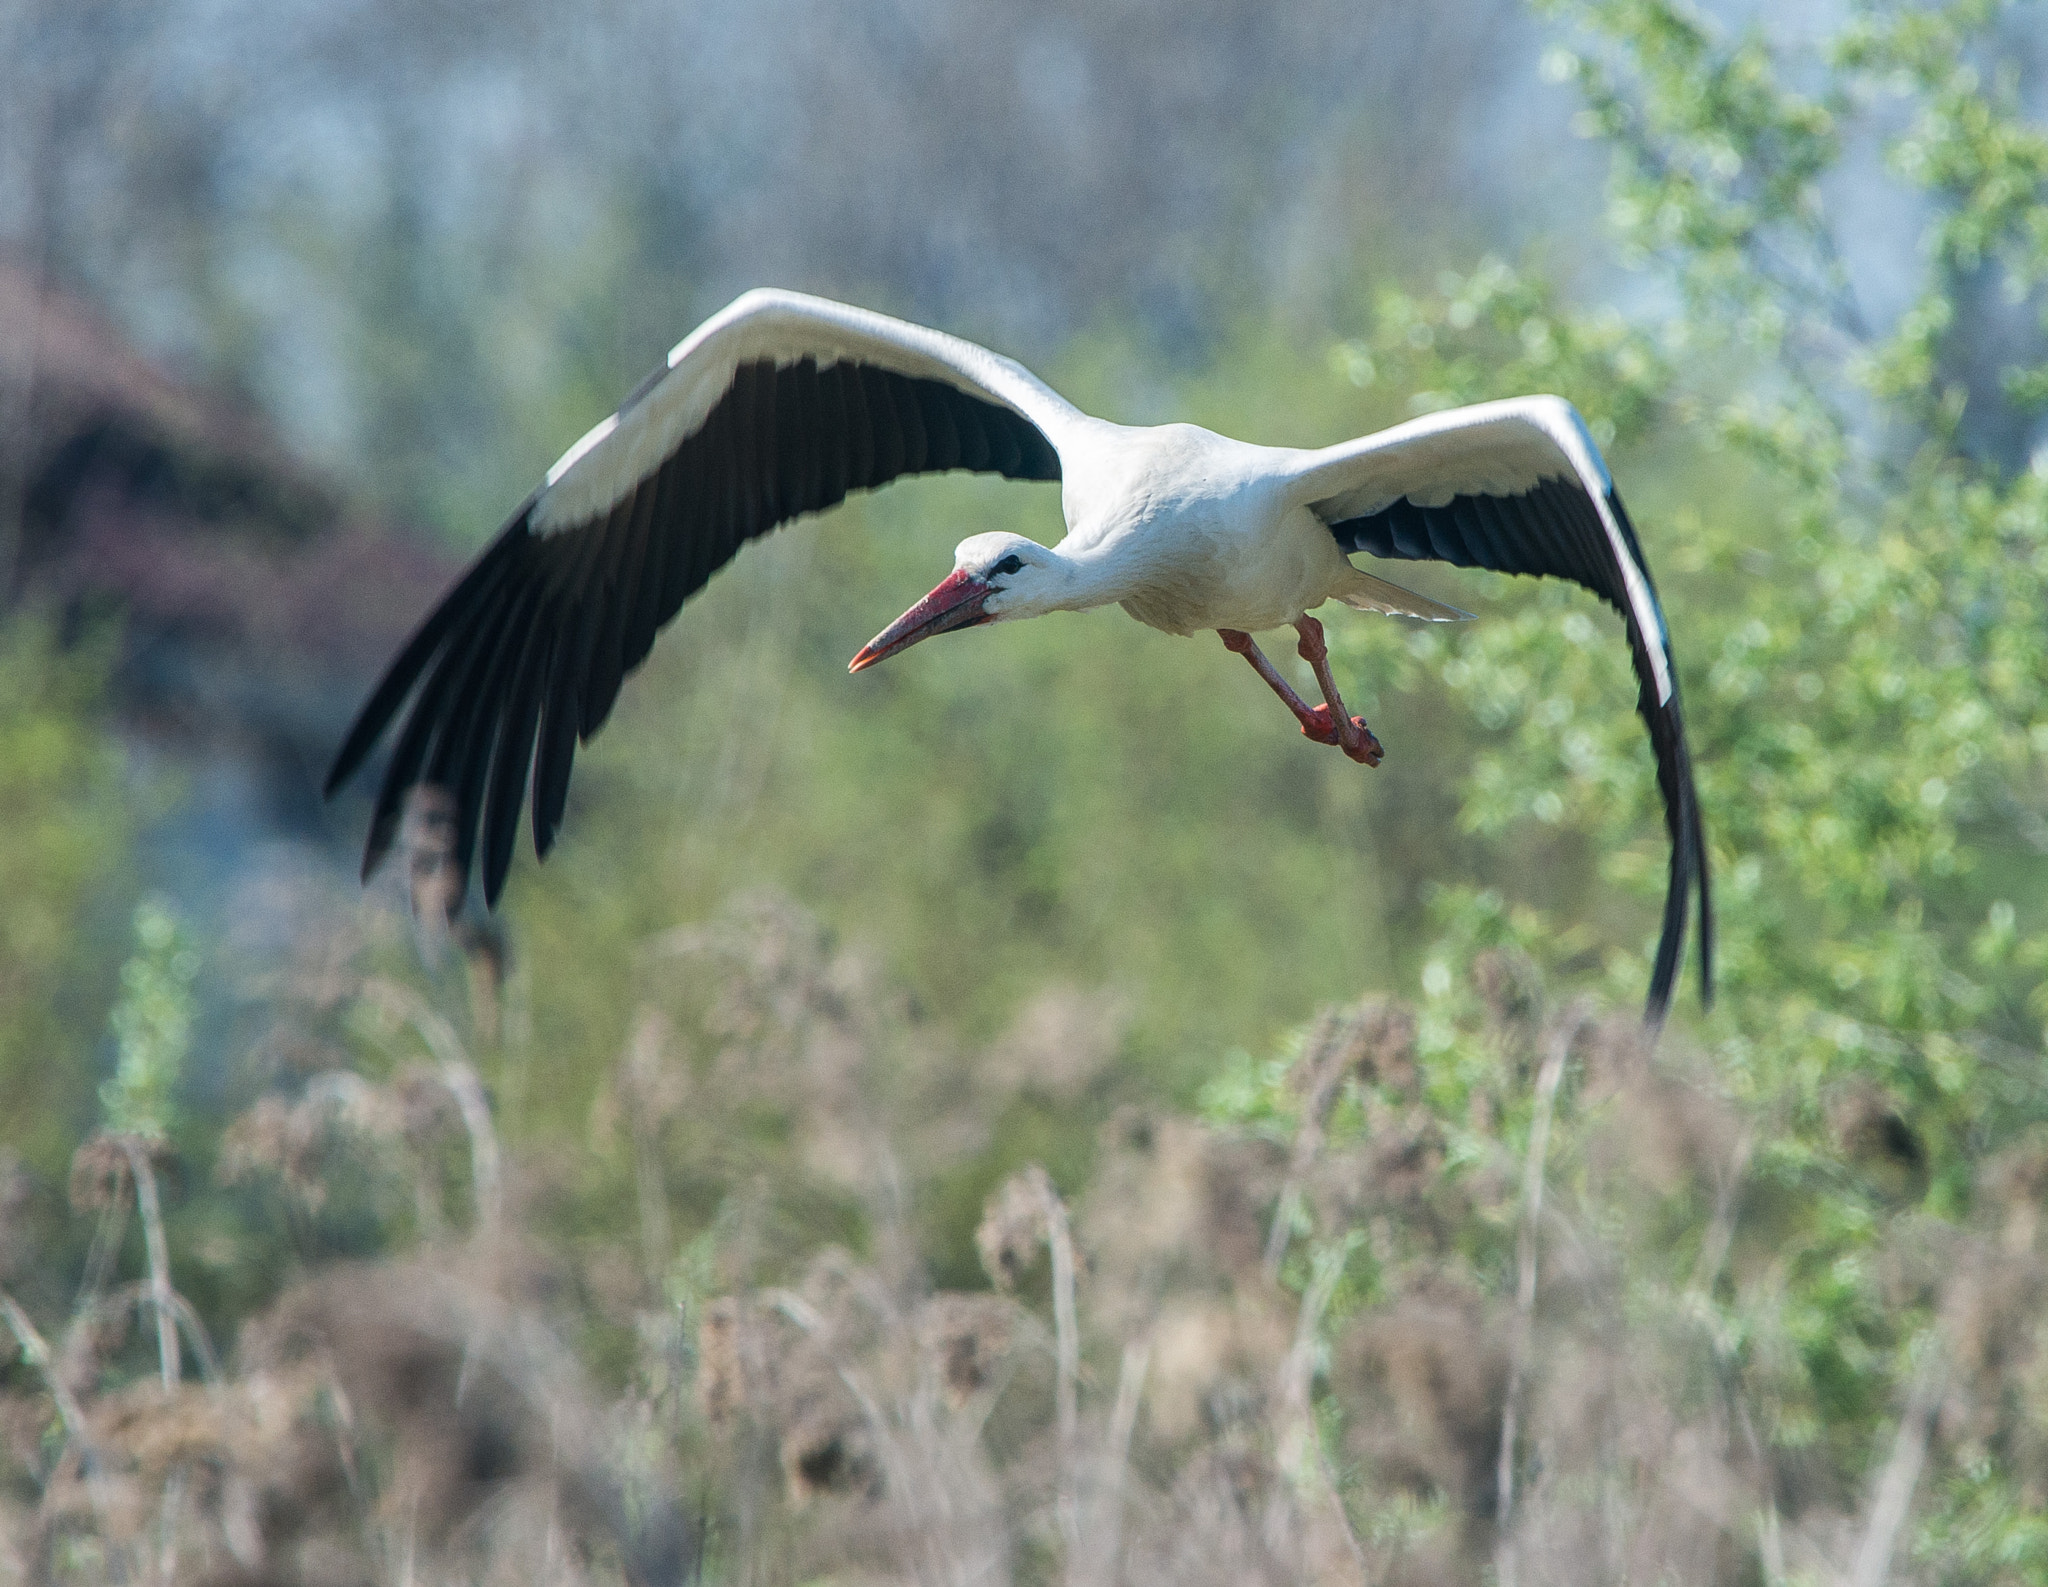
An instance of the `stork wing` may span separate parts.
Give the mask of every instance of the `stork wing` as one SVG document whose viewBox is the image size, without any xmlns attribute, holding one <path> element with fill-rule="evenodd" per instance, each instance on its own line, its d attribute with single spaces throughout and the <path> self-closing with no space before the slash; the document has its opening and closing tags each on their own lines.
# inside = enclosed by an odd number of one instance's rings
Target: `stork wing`
<svg viewBox="0 0 2048 1587">
<path fill-rule="evenodd" d="M 1649 993 L 1648 1018 L 1661 1022 L 1677 975 L 1693 887 L 1699 890 L 1702 1001 L 1711 1001 L 1712 922 L 1707 857 L 1667 628 L 1641 548 L 1593 439 L 1575 409 L 1561 398 L 1538 395 L 1433 414 L 1308 456 L 1296 483 L 1296 498 L 1308 502 L 1347 552 L 1572 579 L 1614 606 L 1624 618 L 1640 688 L 1638 706 L 1653 744 L 1672 849 L 1662 934 Z"/>
<path fill-rule="evenodd" d="M 535 853 L 548 853 L 563 815 L 575 745 L 602 726 L 624 676 L 642 661 L 656 633 L 746 542 L 790 519 L 909 474 L 965 469 L 1030 480 L 1060 479 L 1059 439 L 1081 415 L 1022 367 L 969 342 L 857 308 L 786 292 L 750 291 L 687 337 L 620 409 L 573 446 L 402 649 L 357 716 L 326 779 L 330 794 L 360 766 L 410 696 L 412 701 L 378 794 L 363 858 L 366 878 L 391 846 L 409 788 L 434 784 L 453 797 L 456 866 L 464 876 L 481 837 L 486 901 L 494 906 L 508 869 L 531 770 Z"/>
</svg>

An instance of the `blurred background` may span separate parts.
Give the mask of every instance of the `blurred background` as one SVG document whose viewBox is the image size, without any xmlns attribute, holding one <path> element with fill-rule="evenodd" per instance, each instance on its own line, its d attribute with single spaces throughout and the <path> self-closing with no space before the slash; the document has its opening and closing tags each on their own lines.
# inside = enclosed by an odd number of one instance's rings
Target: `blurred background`
<svg viewBox="0 0 2048 1587">
<path fill-rule="evenodd" d="M 2048 1088 L 2048 516 L 2046 22 L 2034 4 L 1463 0 L 1437 5 L 906 2 L 552 6 L 15 0 L 0 23 L 0 1311 L 19 1350 L 0 1374 L 0 1579 L 126 1582 L 1564 1580 L 1797 1581 L 2048 1581 Z M 1057 538 L 1057 493 L 960 478 L 905 484 L 752 547 L 675 623 L 583 759 L 557 853 L 518 861 L 499 912 L 417 918 L 418 851 L 359 885 L 362 791 L 321 802 L 325 761 L 385 658 L 551 462 L 701 318 L 758 283 L 838 296 L 988 341 L 1105 416 L 1317 445 L 1452 403 L 1554 389 L 1586 411 L 1630 504 L 1672 623 L 1716 867 L 1717 1001 L 1687 987 L 1659 1043 L 1638 1028 L 1667 848 L 1618 622 L 1585 593 L 1434 567 L 1411 582 L 1481 616 L 1450 634 L 1348 613 L 1330 625 L 1347 692 L 1388 748 L 1375 772 L 1307 744 L 1224 650 L 1085 615 L 991 632 L 849 680 L 844 661 L 986 528 Z"/>
</svg>

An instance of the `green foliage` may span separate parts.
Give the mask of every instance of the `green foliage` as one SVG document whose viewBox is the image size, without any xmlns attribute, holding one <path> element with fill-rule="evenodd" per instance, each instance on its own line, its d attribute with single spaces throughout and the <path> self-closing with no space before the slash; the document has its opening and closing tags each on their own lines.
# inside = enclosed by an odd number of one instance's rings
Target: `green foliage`
<svg viewBox="0 0 2048 1587">
<path fill-rule="evenodd" d="M 1584 94 L 1582 129 L 1615 152 L 1612 217 L 1623 261 L 1669 283 L 1648 313 L 1592 308 L 1498 259 L 1372 296 L 1315 389 L 1284 339 L 1264 333 L 1218 354 L 1221 377 L 1147 378 L 1113 339 L 1076 351 L 1064 383 L 1109 411 L 1144 420 L 1175 412 L 1275 442 L 1328 438 L 1449 404 L 1555 389 L 1584 409 L 1635 509 L 1673 624 L 1714 857 L 1721 948 L 1714 1014 L 1681 1005 L 1673 1045 L 1700 1044 L 1742 1144 L 1718 1143 L 1727 1199 L 1675 1191 L 1630 1208 L 1605 1200 L 1590 1166 L 1605 1115 L 1567 1082 L 1553 1148 L 1568 1205 L 1597 1228 L 1642 1217 L 1617 1302 L 1632 1322 L 1685 1337 L 1674 1381 L 1726 1383 L 1774 1459 L 1816 1459 L 1848 1493 L 1884 1458 L 1922 1353 L 1941 1337 L 1946 1290 L 1898 1274 L 1923 1229 L 1983 1232 L 1981 1169 L 2048 1117 L 2037 1075 L 2048 1002 L 2047 474 L 2026 451 L 2030 406 L 2048 386 L 2038 339 L 1984 372 L 1979 352 L 2000 302 L 2034 302 L 2044 249 L 2043 143 L 1995 62 L 2001 8 L 1869 6 L 1819 42 L 1788 46 L 1660 0 L 1594 0 L 1548 7 L 1572 32 L 1545 65 Z M 636 945 L 766 879 L 811 905 L 847 940 L 874 942 L 923 1008 L 972 1039 L 993 1036 L 1027 989 L 1057 976 L 1131 995 L 1125 1062 L 1067 1114 L 1032 1097 L 1000 1113 L 1046 1158 L 1108 1102 L 1143 1089 L 1193 1092 L 1215 1125 L 1284 1144 L 1301 1124 L 1294 1055 L 1239 1059 L 1307 1005 L 1365 982 L 1419 985 L 1420 1096 L 1450 1209 L 1373 1230 L 1317 1226 L 1304 1205 L 1284 1274 L 1304 1290 L 1336 1259 L 1331 1319 L 1386 1303 L 1405 1265 L 1459 1263 L 1491 1294 L 1511 1292 L 1517 1251 L 1511 1185 L 1533 1128 L 1532 1053 L 1509 1040 L 1484 966 L 1526 962 L 1549 988 L 1632 1008 L 1642 995 L 1668 843 L 1614 620 L 1580 591 L 1493 581 L 1482 622 L 1452 631 L 1361 620 L 1332 626 L 1349 685 L 1394 754 L 1371 780 L 1276 732 L 1268 703 L 1223 657 L 1112 624 L 1050 622 L 926 652 L 848 685 L 843 657 L 943 569 L 951 542 L 974 529 L 1051 530 L 1050 496 L 956 481 L 847 508 L 848 524 L 752 549 L 666 642 L 579 773 L 577 800 L 610 804 L 612 820 L 580 822 L 548 873 L 515 872 L 512 917 L 539 975 L 534 1032 L 559 1064 L 518 1124 L 544 1136 L 579 1130 L 640 1001 L 668 995 Z M 1881 145 L 1894 179 L 1886 218 L 1925 213 L 1924 278 L 1889 325 L 1863 305 L 1845 247 L 1841 173 Z M 1959 1450 L 1924 1487 L 1924 1545 L 1968 1576 L 2033 1550 L 2026 1498 Z M 1000 1145 L 916 1188 L 950 1230 L 931 1242 L 952 1279 L 961 1214 L 1014 1158 Z M 1354 1089 L 1331 1113 L 1332 1149 L 1361 1150 L 1396 1117 L 1393 1093 Z M 771 1107 L 747 1151 L 787 1154 L 795 1135 Z M 725 1202 L 713 1173 L 687 1193 L 699 1227 Z"/>
<path fill-rule="evenodd" d="M 121 967 L 121 995 L 109 1018 L 118 1051 L 116 1073 L 100 1087 L 103 1127 L 111 1133 L 133 1135 L 156 1141 L 165 1138 L 175 1117 L 174 1097 L 191 1044 L 195 1005 L 193 987 L 199 971 L 199 956 L 166 900 L 150 897 L 137 906 L 134 917 L 135 954 Z"/>
<path fill-rule="evenodd" d="M 1054 494 L 961 479 L 904 489 L 748 550 L 665 640 L 579 768 L 568 838 L 545 872 L 521 861 L 507 905 L 512 971 L 476 941 L 432 983 L 388 920 L 329 956 L 309 931 L 303 987 L 332 988 L 334 963 L 369 960 L 378 991 L 308 992 L 290 1063 L 220 1149 L 221 1183 L 286 1224 L 219 1260 L 262 1272 L 434 1243 L 483 1206 L 477 1075 L 493 1087 L 524 1217 L 591 1252 L 588 1358 L 613 1379 L 643 1375 L 683 1426 L 694 1334 L 722 1293 L 793 1280 L 823 1244 L 974 1285 L 973 1222 L 996 1182 L 1033 1161 L 1070 1189 L 1128 1146 L 1095 1144 L 1115 1104 L 1196 1098 L 1211 1139 L 1270 1164 L 1309 1138 L 1354 1177 L 1331 1191 L 1306 1168 L 1229 1202 L 1255 1228 L 1238 1298 L 1274 1299 L 1264 1249 L 1337 1348 L 1438 1278 L 1465 1284 L 1473 1317 L 1515 1305 L 1525 1249 L 1544 1255 L 1530 1393 L 1562 1395 L 1564 1348 L 1621 1336 L 1640 1355 L 1589 1380 L 1683 1426 L 1743 1427 L 1739 1579 L 1783 1580 L 1776 1531 L 1830 1505 L 1850 1524 L 1941 1361 L 1965 1387 L 1935 1415 L 1905 1551 L 1942 1581 L 2044 1580 L 2041 1383 L 1997 1363 L 2041 1357 L 2034 1303 L 1985 1275 L 2037 1271 L 2048 1018 L 2048 465 L 2034 449 L 2048 392 L 2048 146 L 1998 45 L 2015 12 L 1985 0 L 1860 6 L 1828 37 L 1789 45 L 1666 0 L 1550 0 L 1567 37 L 1544 64 L 1583 95 L 1582 131 L 1610 146 L 1619 256 L 1657 281 L 1631 311 L 1593 306 L 1498 258 L 1371 295 L 1325 357 L 1260 327 L 1178 376 L 1105 334 L 1052 373 L 1101 409 L 1305 444 L 1464 401 L 1555 389 L 1585 411 L 1630 501 L 1670 612 L 1713 853 L 1720 950 L 1713 1012 L 1681 999 L 1661 1063 L 1615 1057 L 1583 1009 L 1640 1005 L 1668 847 L 1616 619 L 1576 589 L 1417 572 L 1416 581 L 1483 614 L 1457 629 L 1348 618 L 1330 628 L 1351 692 L 1391 751 L 1371 776 L 1294 736 L 1259 685 L 1213 643 L 1174 644 L 1117 619 L 1060 619 L 951 640 L 849 681 L 844 658 L 935 579 L 967 532 L 1055 532 Z M 88 1124 L 85 1041 L 110 998 L 79 923 L 119 882 L 119 764 L 89 724 L 94 668 L 17 623 L 0 655 L 0 888 L 0 1068 L 11 1127 L 68 1143 Z M 363 350 L 365 385 L 411 394 L 378 414 L 406 500 L 444 499 L 464 531 L 532 436 L 565 441 L 631 376 L 655 332 L 596 311 L 643 262 L 600 225 L 509 284 L 450 277 L 438 340 L 402 318 Z M 188 1047 L 196 958 L 164 906 L 144 905 L 113 1018 L 120 1065 L 100 1095 L 110 1130 L 161 1136 Z M 1358 1538 L 1392 1556 L 1490 1525 L 1490 1500 L 1439 1482 L 1380 1483 L 1360 1446 L 1340 1475 Z M 1361 984 L 1420 989 L 1398 1063 L 1354 1067 L 1314 1114 L 1317 1033 L 1272 1034 Z M 1920 275 L 1888 322 L 1864 304 L 1845 239 L 1871 217 L 1921 225 Z M 1017 1036 L 1015 1011 L 1049 984 L 1088 1004 L 1103 1052 L 1068 1072 L 1071 1030 Z M 417 448 L 436 378 L 469 391 L 461 466 Z M 597 346 L 532 346 L 516 302 L 575 301 Z M 1345 1447 L 1367 1415 L 1330 1387 L 1315 1410 L 1326 1450 Z M 1523 1176 L 1533 1155 L 1555 1219 L 1523 1243 Z M 1541 1311 L 1570 1282 L 1613 1335 Z M 435 1013 L 468 974 L 469 1025 Z M 771 888 L 801 907 L 726 904 Z"/>
<path fill-rule="evenodd" d="M 103 732 L 95 710 L 106 662 L 100 646 L 60 649 L 48 623 L 33 614 L 17 614 L 0 631 L 0 827 L 7 834 L 0 851 L 0 1038 L 0 1110 L 9 1121 L 8 1143 L 32 1162 L 50 1171 L 60 1171 L 91 1102 L 92 1045 L 103 1027 L 105 987 L 113 971 L 87 927 L 95 907 L 120 889 L 130 838 L 119 751 Z"/>
<path fill-rule="evenodd" d="M 1905 62 L 1928 62 L 1928 12 L 1866 13 L 1835 48 L 1820 100 L 1782 88 L 1787 69 L 1756 34 L 1728 42 L 1683 8 L 1651 3 L 1573 9 L 1607 53 L 1555 57 L 1584 87 L 1619 156 L 1615 224 L 1645 258 L 1671 255 L 1684 294 L 1677 314 L 1648 328 L 1563 310 L 1552 294 L 1493 260 L 1430 297 L 1385 293 L 1367 336 L 1340 346 L 1333 362 L 1356 383 L 1411 391 L 1417 409 L 1544 386 L 1569 393 L 1614 443 L 1623 479 L 1644 478 L 1650 554 L 1666 574 L 1720 876 L 1729 1040 L 1768 1043 L 1783 1064 L 1816 1041 L 1924 1077 L 1938 1094 L 1971 1089 L 1936 1037 L 1964 1026 L 2030 1045 L 2039 1037 L 2038 969 L 2048 954 L 2039 847 L 2048 665 L 2048 497 L 2042 472 L 1979 460 L 1957 444 L 1938 328 L 1959 323 L 1943 281 L 1963 258 L 2006 257 L 2026 287 L 2043 193 L 2018 152 L 2026 129 L 1946 135 L 1939 161 L 1919 150 L 1963 114 L 1945 102 L 1968 58 L 1950 39 L 1947 76 L 1907 77 Z M 1355 650 L 1435 674 L 1497 739 L 1466 782 L 1461 818 L 1477 830 L 1505 834 L 1520 820 L 1583 822 L 1588 835 L 1650 826 L 1655 791 L 1634 725 L 1618 710 L 1625 670 L 1576 595 L 1543 592 L 1508 621 L 1396 640 L 1362 628 Z M 1831 359 L 1832 384 L 1816 392 L 1806 349 L 1851 321 L 1817 185 L 1843 154 L 1833 104 L 1856 105 L 1882 86 L 1917 95 L 1912 129 L 1893 146 L 1900 171 L 1938 190 L 1929 294 L 1889 337 L 1868 336 Z M 1710 453 L 1681 483 L 1629 466 L 1685 437 L 1707 439 Z M 1661 889 L 1660 838 L 1607 862 L 1614 878 Z M 1959 7 L 1946 28 L 1988 27 L 1990 13 Z M 1902 386 L 1910 346 L 1926 344 L 1919 384 Z M 1980 95 L 1982 115 L 1998 120 L 2000 97 Z"/>
<path fill-rule="evenodd" d="M 1831 41 L 1781 47 L 1755 27 L 1735 34 L 1669 0 L 1590 0 L 1547 7 L 1575 36 L 1546 66 L 1584 92 L 1583 130 L 1615 151 L 1612 219 L 1628 262 L 1657 268 L 1677 290 L 1668 313 L 1636 320 L 1574 310 L 1545 285 L 1493 259 L 1426 294 L 1385 291 L 1332 368 L 1366 394 L 1405 393 L 1412 412 L 1546 387 L 1573 397 L 1604 439 L 1666 589 L 1715 864 L 1720 945 L 1717 1009 L 1699 1024 L 1720 1089 L 1757 1122 L 1749 1172 L 1778 1260 L 1713 1302 L 1742 1386 L 1785 1451 L 1819 1442 L 1854 1477 L 1882 1454 L 1912 1377 L 1909 1346 L 1938 1324 L 1939 1285 L 1901 1301 L 1886 1249 L 1914 1219 L 1969 1221 L 1982 1163 L 2048 1117 L 2040 1071 L 2048 1010 L 2048 470 L 2024 449 L 2042 376 L 2043 338 L 2020 337 L 1992 380 L 1978 370 L 1993 300 L 2040 309 L 2048 233 L 2048 138 L 2027 121 L 1997 42 L 2008 8 L 1978 3 L 1862 7 Z M 1458 793 L 1461 823 L 1510 846 L 1551 828 L 1577 834 L 1608 882 L 1652 901 L 1665 885 L 1656 793 L 1611 621 L 1574 593 L 1538 590 L 1469 631 L 1345 630 L 1348 664 L 1384 682 L 1442 684 L 1486 734 Z M 1481 954 L 1507 946 L 1613 999 L 1642 984 L 1647 956 L 1587 911 L 1535 890 L 1453 886 L 1436 897 L 1441 939 L 1425 967 L 1421 1046 L 1452 1163 L 1485 1155 L 1456 1143 L 1502 1060 L 1474 976 Z M 1896 325 L 1876 328 L 1858 301 L 1828 183 L 1851 156 L 1878 143 L 1896 180 L 1891 216 L 1925 205 L 1924 282 Z M 1990 1464 L 1971 1456 L 1937 1481 L 1920 1546 L 1961 1581 L 2038 1568 L 2039 1518 Z M 1855 1120 L 1871 1109 L 1894 1119 L 1920 1166 L 1874 1171 Z M 1212 1090 L 1228 1118 L 1261 1127 L 1292 1094 L 1283 1067 L 1262 1088 Z"/>
</svg>

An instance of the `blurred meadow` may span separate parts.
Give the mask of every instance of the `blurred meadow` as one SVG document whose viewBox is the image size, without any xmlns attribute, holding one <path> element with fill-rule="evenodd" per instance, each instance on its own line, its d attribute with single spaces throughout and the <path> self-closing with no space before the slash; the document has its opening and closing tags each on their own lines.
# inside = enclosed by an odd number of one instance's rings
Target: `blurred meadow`
<svg viewBox="0 0 2048 1587">
<path fill-rule="evenodd" d="M 0 1541 L 0 1582 L 329 1587 L 459 1583 L 2048 1583 L 2048 13 L 2028 3 L 1377 0 L 646 4 L 15 0 L 0 16 Z M 1388 749 L 1373 772 L 1307 742 L 1224 649 L 1097 613 L 980 632 L 848 679 L 845 660 L 987 528 L 1057 536 L 1057 493 L 960 477 L 898 486 L 750 548 L 666 634 L 581 762 L 560 848 L 448 923 L 431 819 L 365 888 L 354 875 L 368 801 L 317 797 L 327 755 L 390 650 L 547 465 L 701 317 L 761 282 L 833 294 L 987 340 L 1104 415 L 1315 445 L 1456 402 L 1556 390 L 1586 412 L 1631 506 L 1672 624 L 1712 851 L 1720 953 L 1711 1010 L 1690 967 L 1664 1033 L 1640 1028 L 1667 848 L 1618 622 L 1584 592 L 1435 567 L 1396 576 L 1480 616 L 1451 630 L 1345 613 L 1329 624 L 1346 690 Z"/>
</svg>

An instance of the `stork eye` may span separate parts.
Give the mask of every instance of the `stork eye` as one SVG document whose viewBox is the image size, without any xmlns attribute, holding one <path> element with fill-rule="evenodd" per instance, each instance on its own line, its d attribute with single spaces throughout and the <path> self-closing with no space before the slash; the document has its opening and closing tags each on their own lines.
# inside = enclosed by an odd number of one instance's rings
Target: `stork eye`
<svg viewBox="0 0 2048 1587">
<path fill-rule="evenodd" d="M 1015 554 L 1010 554 L 1001 559 L 990 570 L 991 574 L 1008 575 L 1014 574 L 1021 570 L 1022 564 L 1021 558 Z"/>
</svg>

